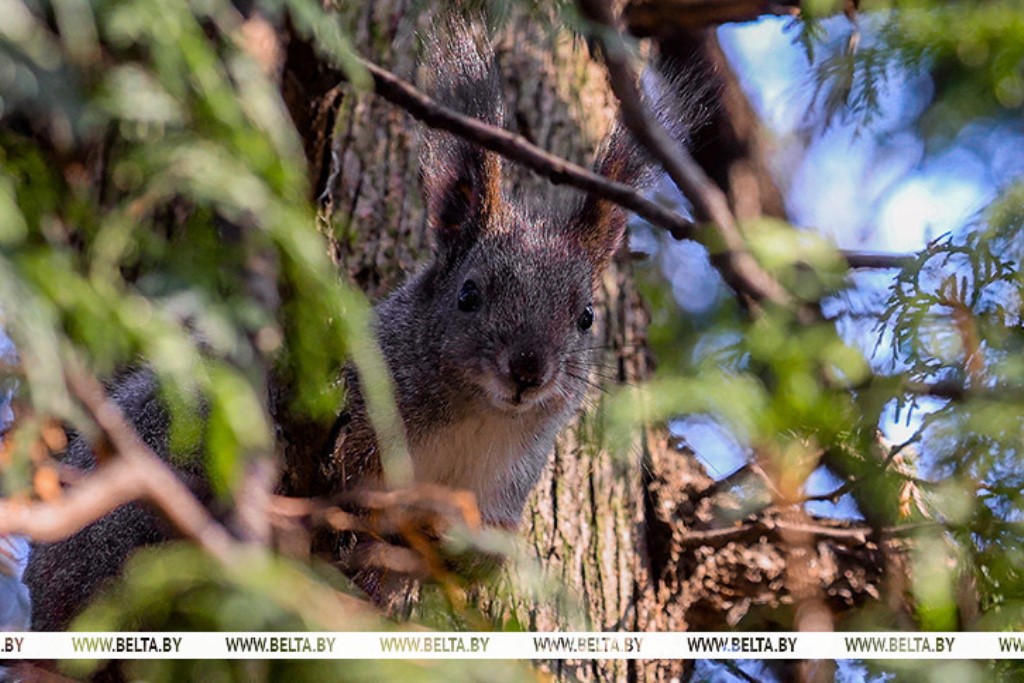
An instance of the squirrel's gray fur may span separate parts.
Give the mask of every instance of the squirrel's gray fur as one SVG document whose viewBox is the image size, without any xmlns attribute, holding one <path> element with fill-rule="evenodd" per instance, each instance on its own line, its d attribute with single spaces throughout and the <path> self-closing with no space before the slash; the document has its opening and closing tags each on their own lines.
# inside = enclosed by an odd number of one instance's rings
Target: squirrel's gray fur
<svg viewBox="0 0 1024 683">
<path fill-rule="evenodd" d="M 32 598 L 32 630 L 63 630 L 104 583 L 119 574 L 126 558 L 136 548 L 167 540 L 171 531 L 162 518 L 140 503 L 132 503 L 121 507 L 66 540 L 50 544 L 34 544 L 24 578 Z M 175 469 L 193 492 L 206 503 L 211 499 L 210 491 L 196 457 L 171 458 L 169 447 L 170 422 L 168 412 L 158 399 L 154 374 L 146 368 L 129 370 L 110 384 L 109 394 L 128 418 L 145 444 L 168 462 L 185 462 L 193 465 L 175 465 Z M 71 439 L 61 461 L 84 472 L 96 468 L 96 458 L 87 440 L 79 436 Z"/>
<path fill-rule="evenodd" d="M 506 197 L 502 191 L 502 159 L 471 143 L 443 133 L 428 131 L 421 166 L 428 227 L 435 245 L 433 260 L 375 307 L 375 330 L 393 379 L 417 480 L 472 490 L 488 523 L 514 527 L 560 431 L 581 405 L 587 386 L 592 342 L 588 331 L 594 285 L 623 240 L 627 216 L 619 206 L 586 195 L 562 207 L 532 206 L 527 198 Z M 164 539 L 166 531 L 155 515 L 137 504 L 121 508 L 65 542 L 35 547 L 26 577 L 34 598 L 35 629 L 64 629 L 102 582 L 118 573 L 127 555 L 136 547 Z M 427 71 L 434 75 L 433 93 L 440 103 L 495 125 L 504 125 L 503 93 L 493 54 L 476 26 L 452 16 L 432 43 Z M 374 432 L 366 417 L 356 372 L 348 371 L 349 421 L 324 466 L 335 490 L 373 481 L 379 468 Z M 141 371 L 128 375 L 111 393 L 150 447 L 163 457 L 168 457 L 167 414 L 158 403 L 151 374 Z M 637 187 L 650 180 L 649 163 L 621 128 L 616 128 L 598 153 L 597 172 Z M 87 443 L 77 438 L 69 447 L 65 460 L 86 470 L 95 464 Z"/>
</svg>

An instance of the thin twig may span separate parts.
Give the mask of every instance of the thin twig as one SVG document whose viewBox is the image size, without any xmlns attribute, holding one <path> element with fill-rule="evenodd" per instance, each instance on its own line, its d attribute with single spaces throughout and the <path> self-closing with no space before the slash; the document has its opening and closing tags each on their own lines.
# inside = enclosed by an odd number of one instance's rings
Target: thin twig
<svg viewBox="0 0 1024 683">
<path fill-rule="evenodd" d="M 792 296 L 777 280 L 764 270 L 748 250 L 744 238 L 724 193 L 705 173 L 684 147 L 672 138 L 668 131 L 648 110 L 638 88 L 627 45 L 617 29 L 610 5 L 604 0 L 578 0 L 581 11 L 595 26 L 594 35 L 604 57 L 611 87 L 620 103 L 623 121 L 644 148 L 660 161 L 668 175 L 680 190 L 692 202 L 696 218 L 714 225 L 724 250 L 716 253 L 713 249 L 712 258 L 728 284 L 753 303 L 768 301 L 787 308 L 795 305 Z M 805 306 L 799 306 L 798 310 L 802 317 L 809 320 L 819 316 Z"/>
<path fill-rule="evenodd" d="M 828 493 L 805 497 L 801 502 L 830 502 L 836 505 L 840 498 L 868 481 L 887 473 L 891 465 L 897 456 L 909 446 L 919 441 L 921 437 L 919 433 L 901 443 L 891 447 L 884 461 L 878 464 L 874 470 L 861 476 L 853 476 L 849 478 L 842 484 Z"/>
<path fill-rule="evenodd" d="M 635 213 L 652 224 L 667 230 L 675 239 L 692 239 L 696 235 L 693 223 L 676 212 L 645 197 L 630 186 L 619 183 L 551 153 L 531 143 L 521 136 L 445 107 L 411 84 L 383 68 L 362 58 L 361 63 L 372 76 L 376 93 L 429 127 L 445 131 L 474 143 L 509 160 L 523 165 L 556 184 L 564 184 L 614 203 Z M 851 268 L 892 267 L 903 256 L 871 255 L 851 253 L 845 255 Z M 870 265 L 872 258 L 879 266 Z"/>
<path fill-rule="evenodd" d="M 150 501 L 184 536 L 192 539 L 219 562 L 229 562 L 234 541 L 169 467 L 148 448 L 125 417 L 119 406 L 109 399 L 101 383 L 93 376 L 70 364 L 64 375 L 69 389 L 85 408 L 117 455 L 56 501 L 45 503 L 23 503 L 8 501 L 0 502 L 0 534 L 18 533 L 39 541 L 52 542 L 66 538 L 120 506 L 136 500 Z"/>
<path fill-rule="evenodd" d="M 932 520 L 882 527 L 877 529 L 869 526 L 832 526 L 808 518 L 807 523 L 760 517 L 735 526 L 713 529 L 685 531 L 680 540 L 684 547 L 696 547 L 700 546 L 719 547 L 756 536 L 776 534 L 785 531 L 804 533 L 845 543 L 864 543 L 872 539 L 895 539 L 911 537 L 919 532 L 932 530 L 946 532 L 970 532 L 972 527 L 966 525 Z M 991 526 L 1003 532 L 1024 536 L 1024 522 L 1000 522 Z"/>
<path fill-rule="evenodd" d="M 751 675 L 738 666 L 737 664 L 729 660 L 712 660 L 718 662 L 724 666 L 729 672 L 731 674 L 741 679 L 747 683 L 760 683 L 760 680 Z"/>
<path fill-rule="evenodd" d="M 149 501 L 183 536 L 190 539 L 240 580 L 248 577 L 246 570 L 258 558 L 271 558 L 261 545 L 239 543 L 219 524 L 166 463 L 153 453 L 141 439 L 118 405 L 109 398 L 100 382 L 74 362 L 68 362 L 65 374 L 66 384 L 99 428 L 102 438 L 109 442 L 113 453 L 108 461 L 66 491 L 59 499 L 49 502 L 25 502 L 0 500 L 0 535 L 19 534 L 37 541 L 54 542 L 67 538 L 124 504 L 139 500 Z M 275 594 L 273 599 L 279 604 L 296 610 L 332 629 L 379 628 L 377 618 L 366 602 L 295 574 L 285 574 L 291 582 L 288 591 Z"/>
<path fill-rule="evenodd" d="M 377 94 L 429 126 L 455 134 L 504 157 L 522 164 L 556 184 L 567 184 L 613 202 L 630 210 L 654 224 L 667 229 L 677 239 L 692 238 L 694 224 L 674 211 L 647 199 L 629 186 L 612 180 L 548 152 L 531 143 L 521 136 L 442 106 L 430 97 L 407 82 L 375 64 L 364 59 L 360 61 L 372 76 Z"/>
<path fill-rule="evenodd" d="M 812 502 L 829 502 L 836 505 L 842 497 L 853 490 L 863 479 L 858 477 L 849 479 L 833 490 L 827 493 L 810 496 L 805 497 L 801 502 L 803 503 Z"/>
<path fill-rule="evenodd" d="M 234 542 L 229 533 L 218 523 L 181 480 L 162 460 L 151 451 L 128 421 L 118 405 L 110 399 L 101 383 L 93 376 L 77 368 L 71 368 L 66 373 L 67 382 L 73 394 L 85 406 L 118 454 L 132 466 L 147 499 L 154 504 L 183 535 L 192 539 L 212 556 L 222 562 L 228 562 Z"/>
<path fill-rule="evenodd" d="M 731 527 L 703 530 L 688 530 L 681 539 L 684 546 L 690 547 L 701 546 L 717 547 L 752 536 L 772 534 L 781 531 L 799 532 L 846 542 L 864 543 L 875 533 L 871 527 L 842 527 L 811 523 L 797 523 L 768 518 L 759 518 L 743 524 Z"/>
<path fill-rule="evenodd" d="M 844 251 L 843 255 L 850 269 L 903 269 L 914 260 L 914 256 L 910 255 L 891 254 L 872 252 Z"/>
<path fill-rule="evenodd" d="M 35 541 L 50 543 L 65 539 L 122 505 L 144 497 L 144 486 L 138 475 L 138 470 L 133 462 L 118 460 L 100 468 L 81 482 L 67 490 L 60 498 L 50 502 L 32 502 L 28 503 L 11 500 L 0 500 L 0 535 L 17 534 L 26 536 Z"/>
</svg>

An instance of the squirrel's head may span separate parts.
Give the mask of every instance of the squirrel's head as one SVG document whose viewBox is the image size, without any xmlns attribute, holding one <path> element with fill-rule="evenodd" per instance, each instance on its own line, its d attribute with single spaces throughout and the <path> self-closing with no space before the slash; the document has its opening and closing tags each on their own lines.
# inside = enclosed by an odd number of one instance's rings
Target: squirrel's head
<svg viewBox="0 0 1024 683">
<path fill-rule="evenodd" d="M 434 260 L 422 281 L 423 310 L 430 310 L 432 333 L 442 340 L 437 360 L 443 371 L 508 413 L 556 407 L 557 403 L 579 399 L 587 383 L 594 317 L 593 288 L 624 239 L 627 213 L 610 202 L 586 196 L 561 209 L 530 205 L 528 197 L 511 199 L 502 193 L 502 159 L 466 140 L 435 131 L 428 131 L 421 167 L 428 226 L 434 240 Z M 504 124 L 503 93 L 493 56 L 479 32 L 463 24 L 448 28 L 448 39 L 433 60 L 434 91 L 439 102 L 493 125 Z M 617 181 L 637 186 L 649 177 L 647 161 L 619 126 L 598 152 L 597 171 Z"/>
<path fill-rule="evenodd" d="M 551 219 L 533 216 L 512 204 L 503 205 L 500 214 L 468 221 L 456 232 L 439 233 L 436 259 L 426 279 L 433 328 L 443 341 L 438 361 L 443 371 L 450 374 L 501 411 L 517 413 L 572 403 L 581 396 L 587 381 L 594 315 L 592 284 L 602 265 L 597 256 L 572 238 L 564 227 Z M 473 238 L 461 230 L 475 231 Z"/>
</svg>

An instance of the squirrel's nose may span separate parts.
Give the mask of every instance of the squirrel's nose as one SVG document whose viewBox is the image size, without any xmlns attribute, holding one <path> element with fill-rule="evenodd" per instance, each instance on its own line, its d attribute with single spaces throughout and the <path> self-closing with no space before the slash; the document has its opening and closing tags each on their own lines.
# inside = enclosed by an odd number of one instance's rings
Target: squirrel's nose
<svg viewBox="0 0 1024 683">
<path fill-rule="evenodd" d="M 520 350 L 512 353 L 509 359 L 509 374 L 511 379 L 520 391 L 538 386 L 543 383 L 544 365 L 542 360 L 534 350 Z"/>
</svg>

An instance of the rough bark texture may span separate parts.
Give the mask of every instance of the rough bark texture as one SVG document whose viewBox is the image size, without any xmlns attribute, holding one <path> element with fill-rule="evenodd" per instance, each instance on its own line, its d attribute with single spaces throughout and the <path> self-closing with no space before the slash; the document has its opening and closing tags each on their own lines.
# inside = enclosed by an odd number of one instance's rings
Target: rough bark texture
<svg viewBox="0 0 1024 683">
<path fill-rule="evenodd" d="M 286 97 L 306 144 L 335 259 L 372 298 L 385 293 L 410 271 L 427 248 L 418 175 L 419 127 L 408 116 L 369 93 L 356 93 L 317 78 L 316 58 L 301 41 L 290 42 L 283 80 Z M 601 425 L 600 410 L 591 411 L 565 431 L 527 509 L 522 530 L 549 573 L 566 588 L 567 602 L 555 606 L 519 605 L 520 617 L 534 629 L 552 629 L 569 625 L 566 614 L 586 615 L 571 625 L 597 629 L 642 629 L 660 626 L 652 622 L 645 530 L 641 451 L 639 444 L 629 460 L 619 460 L 596 446 Z M 542 147 L 578 163 L 590 165 L 596 144 L 611 126 L 615 111 L 602 68 L 591 59 L 584 42 L 536 18 L 513 15 L 500 27 L 494 42 L 505 78 L 509 126 Z M 644 334 L 646 314 L 633 285 L 627 257 L 618 261 L 606 274 L 600 286 L 596 343 L 607 346 L 603 372 L 619 381 L 636 381 L 649 373 Z M 403 77 L 416 81 L 416 32 L 429 31 L 429 23 L 408 0 L 388 0 L 339 9 L 359 52 Z M 639 665 L 625 662 L 560 662 L 549 665 L 562 678 L 624 679 Z M 509 190 L 528 193 L 537 202 L 567 201 L 567 192 L 512 166 Z M 323 136 L 322 127 L 333 123 L 333 171 L 330 146 Z M 294 445 L 291 461 L 302 460 L 301 447 Z M 309 433 L 294 430 L 297 442 Z"/>
<path fill-rule="evenodd" d="M 565 431 L 528 506 L 521 532 L 551 578 L 566 589 L 558 600 L 514 606 L 523 624 L 537 630 L 571 627 L 599 630 L 711 630 L 737 627 L 790 628 L 793 623 L 793 582 L 785 575 L 788 549 L 782 532 L 770 522 L 734 536 L 703 538 L 698 532 L 723 527 L 723 488 L 705 474 L 691 452 L 658 427 L 638 435 L 626 457 L 616 457 L 601 447 L 603 394 L 595 391 L 588 411 Z M 369 93 L 359 93 L 320 77 L 315 54 L 295 39 L 288 47 L 282 80 L 285 96 L 305 141 L 332 255 L 341 268 L 373 298 L 384 294 L 410 271 L 427 248 L 418 175 L 419 128 L 408 116 Z M 510 127 L 544 148 L 578 163 L 589 164 L 594 146 L 610 125 L 615 111 L 602 67 L 593 61 L 585 43 L 547 22 L 513 13 L 496 33 L 496 48 L 504 73 Z M 692 62 L 696 56 L 716 65 L 722 85 L 717 117 L 697 141 L 698 159 L 731 197 L 740 218 L 761 214 L 784 215 L 781 195 L 768 174 L 754 116 L 714 43 L 696 34 L 674 56 Z M 595 339 L 602 345 L 605 383 L 636 383 L 653 370 L 646 343 L 647 314 L 636 290 L 625 251 L 601 281 Z M 358 51 L 401 76 L 416 82 L 417 33 L 429 32 L 429 21 L 415 0 L 378 0 L 338 8 Z M 847 609 L 877 595 L 882 550 L 875 542 L 844 543 L 812 536 L 800 544 L 802 566 L 812 568 L 813 592 L 833 609 Z M 689 670 L 686 662 L 594 661 L 549 661 L 545 666 L 561 680 L 684 681 Z M 324 438 L 324 426 L 283 424 L 287 461 L 297 483 L 312 475 L 303 471 L 305 442 Z M 517 170 L 510 181 L 514 190 L 529 193 L 539 202 L 565 201 L 566 191 Z"/>
</svg>

